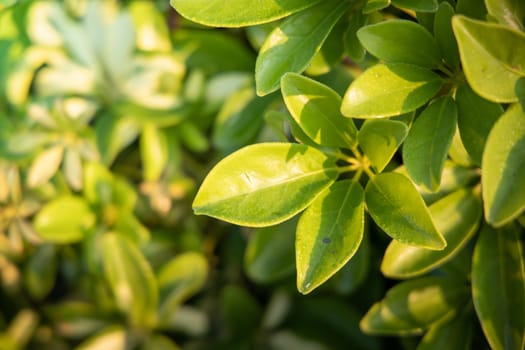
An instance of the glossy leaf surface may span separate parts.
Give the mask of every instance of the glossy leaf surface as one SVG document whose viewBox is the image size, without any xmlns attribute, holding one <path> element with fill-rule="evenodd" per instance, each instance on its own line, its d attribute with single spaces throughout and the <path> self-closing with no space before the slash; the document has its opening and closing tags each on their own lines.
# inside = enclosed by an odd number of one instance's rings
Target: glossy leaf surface
<svg viewBox="0 0 525 350">
<path fill-rule="evenodd" d="M 34 228 L 43 239 L 50 242 L 59 243 L 71 243 L 81 241 L 88 231 L 94 227 L 96 220 L 97 219 L 84 199 L 76 196 L 61 196 L 47 203 L 37 214 L 34 220 Z"/>
<path fill-rule="evenodd" d="M 292 73 L 288 73 L 283 78 L 281 82 L 281 87 L 284 100 L 288 109 L 296 121 L 310 138 L 320 145 L 344 148 L 351 148 L 355 146 L 357 142 L 357 131 L 352 120 L 344 117 L 339 110 L 341 102 L 341 97 L 334 91 L 330 88 L 318 82 L 300 75 Z"/>
<path fill-rule="evenodd" d="M 360 328 L 367 333 L 374 334 L 391 335 L 395 334 L 400 335 L 418 334 L 436 322 L 453 313 L 469 298 L 468 286 L 443 277 L 426 277 L 400 283 L 389 290 L 383 300 L 373 305 L 361 321 Z"/>
<path fill-rule="evenodd" d="M 224 2 L 220 0 L 170 0 L 171 4 L 179 13 L 193 21 L 210 26 L 231 27 L 237 27 L 251 25 L 268 22 L 281 18 L 311 6 L 319 2 L 319 0 L 265 0 L 259 1 L 255 7 L 249 0 L 234 0 L 228 2 L 228 6 L 224 6 Z"/>
<path fill-rule="evenodd" d="M 301 216 L 297 225 L 296 244 L 297 287 L 301 293 L 307 294 L 324 282 L 348 262 L 356 252 L 363 238 L 364 222 L 364 191 L 358 183 L 350 180 L 344 180 L 337 182 L 317 197 Z"/>
<path fill-rule="evenodd" d="M 525 43 L 525 35 L 519 34 L 509 34 L 509 29 L 504 28 L 500 25 L 480 21 L 476 21 L 463 16 L 457 16 L 452 19 L 453 28 L 458 44 L 464 72 L 469 84 L 476 93 L 489 100 L 496 102 L 516 102 L 518 99 L 516 95 L 516 84 L 522 76 L 523 67 L 518 58 L 525 57 L 525 51 L 523 43 Z M 508 65 L 508 61 L 517 63 L 517 70 Z M 516 44 L 520 46 L 511 46 Z"/>
<path fill-rule="evenodd" d="M 423 274 L 445 263 L 459 252 L 476 232 L 482 213 L 480 197 L 471 190 L 467 189 L 461 189 L 434 203 L 429 207 L 430 213 L 438 229 L 442 234 L 447 243 L 447 247 L 439 252 L 404 244 L 397 241 L 392 241 L 386 250 L 381 265 L 381 270 L 385 276 L 393 278 L 409 278 Z"/>
<path fill-rule="evenodd" d="M 505 112 L 494 125 L 488 136 L 482 161 L 482 184 L 485 214 L 486 221 L 495 226 L 501 226 L 519 215 L 525 209 L 525 113 L 520 105 L 513 105 Z"/>
<path fill-rule="evenodd" d="M 440 98 L 432 103 L 421 113 L 412 126 L 403 146 L 403 159 L 408 172 L 411 178 L 416 184 L 421 185 L 431 191 L 437 191 L 441 180 L 441 175 L 448 152 L 454 135 L 456 130 L 457 118 L 457 110 L 453 99 L 449 96 Z"/>
<path fill-rule="evenodd" d="M 434 31 L 434 35 L 446 63 L 455 71 L 459 70 L 460 59 L 457 42 L 453 32 L 451 23 L 453 15 L 455 14 L 454 9 L 448 2 L 442 2 L 439 6 L 438 10 L 435 15 L 433 27 Z"/>
<path fill-rule="evenodd" d="M 467 84 L 457 87 L 455 98 L 458 110 L 458 126 L 462 142 L 470 157 L 476 164 L 481 165 L 482 157 L 488 135 L 492 127 L 503 112 L 501 105 L 485 100 L 474 92 Z"/>
<path fill-rule="evenodd" d="M 286 19 L 268 36 L 257 57 L 255 75 L 256 80 L 257 94 L 261 96 L 277 90 L 282 76 L 288 72 L 300 73 L 305 70 L 326 39 L 331 30 L 344 13 L 348 5 L 347 1 L 331 0 L 326 0 L 311 8 L 296 14 Z"/>
<path fill-rule="evenodd" d="M 410 180 L 401 174 L 395 173 L 384 173 L 377 175 L 368 182 L 365 192 L 365 197 L 368 210 L 377 225 L 391 237 L 403 243 L 434 250 L 441 250 L 446 247 L 446 243 L 440 232 L 437 229 L 423 200 Z"/>
<path fill-rule="evenodd" d="M 395 19 L 363 27 L 356 33 L 361 43 L 369 53 L 386 62 L 412 64 L 423 67 L 430 68 L 436 68 L 441 62 L 441 56 L 440 49 L 432 34 L 419 24 L 412 21 Z"/>
<path fill-rule="evenodd" d="M 331 185 L 337 177 L 338 172 L 333 161 L 319 151 L 309 146 L 295 144 L 277 143 L 263 143 L 248 146 L 230 155 L 219 162 L 208 174 L 194 200 L 193 207 L 196 214 L 203 214 L 241 225 L 258 227 L 267 226 L 281 222 L 293 216 L 308 206 L 318 194 Z"/>
<path fill-rule="evenodd" d="M 400 145 L 405 139 L 408 133 L 408 127 L 405 123 L 398 121 L 386 119 L 371 119 L 365 121 L 358 133 L 358 137 L 359 145 L 370 161 L 372 165 L 377 172 L 381 172 L 390 161 Z"/>
<path fill-rule="evenodd" d="M 346 117 L 355 118 L 381 118 L 403 114 L 412 111 L 428 102 L 439 90 L 442 84 L 441 78 L 430 70 L 412 65 L 402 64 L 377 64 L 358 76 L 349 87 L 344 96 L 341 111 Z"/>
<path fill-rule="evenodd" d="M 106 233 L 102 239 L 102 250 L 104 273 L 108 281 L 116 302 L 120 310 L 127 314 L 129 321 L 133 324 L 147 327 L 151 327 L 156 321 L 156 313 L 158 301 L 158 289 L 154 274 L 149 264 L 137 247 L 125 238 L 115 233 Z"/>
<path fill-rule="evenodd" d="M 475 309 L 481 324 L 484 333 L 492 349 L 521 349 L 525 344 L 525 272 L 523 244 L 518 231 L 512 225 L 497 231 L 486 225 L 481 232 L 474 250 L 472 270 L 472 293 Z"/>
</svg>

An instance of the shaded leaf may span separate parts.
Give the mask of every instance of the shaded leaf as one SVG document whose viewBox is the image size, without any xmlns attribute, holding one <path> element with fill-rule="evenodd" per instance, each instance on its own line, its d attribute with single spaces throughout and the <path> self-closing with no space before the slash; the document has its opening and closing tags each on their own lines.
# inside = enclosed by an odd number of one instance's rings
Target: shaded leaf
<svg viewBox="0 0 525 350">
<path fill-rule="evenodd" d="M 272 21 L 286 16 L 312 6 L 321 1 L 319 0 L 280 0 L 277 2 L 273 0 L 260 0 L 255 7 L 249 0 L 233 0 L 229 1 L 228 6 L 224 7 L 224 2 L 220 0 L 170 0 L 171 5 L 182 15 L 195 22 L 211 26 L 230 27 L 238 27 L 263 23 Z"/>
<path fill-rule="evenodd" d="M 405 139 L 408 133 L 408 127 L 405 123 L 398 121 L 386 119 L 371 119 L 365 121 L 358 133 L 359 146 L 370 160 L 374 168 L 377 172 L 381 172 L 391 160 L 398 148 Z"/>
<path fill-rule="evenodd" d="M 456 130 L 457 118 L 457 109 L 454 101 L 449 95 L 436 100 L 427 107 L 418 117 L 411 128 L 403 146 L 403 160 L 407 170 L 412 180 L 417 184 L 423 186 L 431 191 L 436 191 L 440 184 L 443 167 Z"/>
<path fill-rule="evenodd" d="M 459 350 L 467 350 L 472 349 L 474 334 L 473 326 L 474 322 L 471 310 L 472 308 L 470 303 L 469 306 L 458 315 L 451 320 L 439 323 L 431 326 L 418 345 L 417 350 L 440 350 L 445 348 Z"/>
<path fill-rule="evenodd" d="M 268 36 L 257 57 L 255 73 L 257 92 L 260 96 L 265 95 L 278 89 L 281 78 L 285 73 L 290 72 L 300 73 L 305 70 L 337 22 L 345 12 L 348 5 L 348 1 L 327 0 L 311 8 L 293 15 L 285 20 Z"/>
<path fill-rule="evenodd" d="M 486 221 L 495 226 L 501 226 L 518 216 L 525 209 L 525 114 L 520 105 L 513 105 L 505 112 L 494 125 L 488 136 L 482 161 L 482 184 L 485 214 Z"/>
<path fill-rule="evenodd" d="M 259 227 L 268 226 L 282 222 L 293 216 L 308 206 L 318 194 L 331 185 L 338 175 L 338 171 L 333 161 L 318 150 L 308 146 L 295 144 L 277 143 L 262 143 L 245 147 L 220 161 L 208 174 L 194 200 L 193 207 L 196 214 L 202 214 L 240 225 Z"/>
<path fill-rule="evenodd" d="M 434 250 L 443 250 L 446 246 L 446 242 L 439 231 L 437 229 L 423 200 L 410 180 L 401 174 L 395 173 L 382 173 L 369 180 L 365 192 L 365 197 L 368 210 L 377 225 L 391 237 L 403 243 Z"/>
<path fill-rule="evenodd" d="M 28 260 L 24 270 L 24 279 L 27 290 L 33 299 L 41 300 L 49 293 L 55 284 L 56 275 L 58 270 L 55 245 L 46 244 L 38 247 Z"/>
<path fill-rule="evenodd" d="M 296 121 L 310 138 L 320 145 L 344 148 L 351 148 L 356 145 L 357 131 L 352 120 L 341 115 L 339 108 L 341 101 L 341 97 L 334 91 L 327 86 L 313 80 L 294 73 L 289 73 L 284 75 L 281 81 L 281 87 L 284 100 L 288 109 Z"/>
<path fill-rule="evenodd" d="M 381 22 L 376 24 L 365 26 L 358 30 L 357 35 L 361 43 L 369 53 L 388 63 L 400 63 L 411 64 L 432 69 L 438 67 L 441 63 L 441 53 L 438 44 L 430 32 L 429 32 L 421 25 L 412 21 L 395 19 Z"/>
<path fill-rule="evenodd" d="M 435 203 L 428 208 L 437 228 L 442 234 L 447 243 L 447 247 L 440 251 L 432 251 L 427 249 L 411 246 L 395 241 L 391 242 L 385 252 L 381 265 L 381 270 L 385 276 L 393 278 L 409 278 L 423 274 L 443 264 L 455 256 L 468 242 L 476 232 L 479 224 L 482 213 L 481 202 L 479 196 L 469 189 L 460 189 Z"/>
<path fill-rule="evenodd" d="M 360 326 L 363 331 L 370 334 L 393 335 L 402 335 L 419 334 L 435 323 L 456 312 L 470 296 L 468 286 L 460 283 L 456 280 L 442 277 L 425 277 L 400 283 L 389 290 L 384 299 L 372 306 L 361 321 Z"/>
<path fill-rule="evenodd" d="M 458 126 L 462 142 L 470 157 L 477 165 L 481 165 L 482 157 L 488 135 L 492 127 L 503 112 L 501 105 L 485 100 L 475 93 L 467 84 L 459 86 L 456 92 L 455 98 L 458 110 Z"/>
<path fill-rule="evenodd" d="M 474 250 L 472 270 L 472 295 L 476 312 L 480 321 L 483 331 L 492 349 L 522 349 L 525 344 L 525 276 L 524 253 L 520 234 L 513 225 L 496 231 L 485 225 L 480 234 Z"/>
<path fill-rule="evenodd" d="M 368 0 L 362 11 L 363 13 L 368 14 L 372 13 L 373 12 L 381 10 L 389 6 L 391 2 L 391 0 Z"/>
<path fill-rule="evenodd" d="M 444 1 L 439 6 L 439 8 L 435 15 L 433 28 L 435 37 L 445 61 L 454 71 L 458 71 L 460 62 L 459 51 L 456 39 L 453 32 L 451 23 L 453 15 L 455 14 L 454 9 L 448 2 Z"/>
<path fill-rule="evenodd" d="M 84 199 L 80 197 L 72 196 L 63 196 L 52 200 L 45 204 L 40 210 L 35 217 L 33 223 L 35 229 L 44 240 L 56 243 L 74 243 L 82 240 L 89 230 L 94 227 L 96 220 L 95 216 Z"/>
<path fill-rule="evenodd" d="M 296 244 L 297 287 L 301 293 L 307 294 L 323 283 L 345 265 L 357 251 L 363 238 L 364 224 L 364 191 L 358 183 L 350 180 L 344 180 L 337 182 L 317 197 L 301 216 L 297 225 Z"/>
<path fill-rule="evenodd" d="M 412 65 L 402 64 L 378 64 L 368 69 L 354 80 L 346 92 L 342 104 L 341 111 L 346 117 L 357 118 L 381 118 L 403 114 L 412 111 L 428 102 L 439 90 L 442 84 L 441 78 L 430 70 Z"/>
<path fill-rule="evenodd" d="M 435 12 L 438 8 L 438 4 L 437 0 L 392 0 L 392 5 L 402 8 L 420 12 Z"/>
</svg>

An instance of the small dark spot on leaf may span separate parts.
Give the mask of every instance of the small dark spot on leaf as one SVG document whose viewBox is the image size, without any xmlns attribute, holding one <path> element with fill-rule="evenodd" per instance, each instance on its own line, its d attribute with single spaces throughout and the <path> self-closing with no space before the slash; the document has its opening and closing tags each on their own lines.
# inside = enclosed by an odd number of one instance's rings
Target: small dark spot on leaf
<svg viewBox="0 0 525 350">
<path fill-rule="evenodd" d="M 323 238 L 322 242 L 327 244 L 330 243 L 331 243 L 331 239 L 329 238 Z"/>
</svg>

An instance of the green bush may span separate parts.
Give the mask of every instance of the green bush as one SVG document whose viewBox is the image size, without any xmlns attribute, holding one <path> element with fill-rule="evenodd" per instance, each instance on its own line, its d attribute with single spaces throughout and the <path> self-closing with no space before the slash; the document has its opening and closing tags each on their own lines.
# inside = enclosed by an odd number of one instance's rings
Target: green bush
<svg viewBox="0 0 525 350">
<path fill-rule="evenodd" d="M 47 1 L 0 1 L 0 278 L 0 348 L 5 349 L 325 349 L 523 349 L 525 345 L 525 258 L 523 247 L 525 221 L 525 5 L 513 1 L 361 0 L 170 0 L 81 0 Z M 193 211 L 222 221 L 191 215 Z"/>
</svg>

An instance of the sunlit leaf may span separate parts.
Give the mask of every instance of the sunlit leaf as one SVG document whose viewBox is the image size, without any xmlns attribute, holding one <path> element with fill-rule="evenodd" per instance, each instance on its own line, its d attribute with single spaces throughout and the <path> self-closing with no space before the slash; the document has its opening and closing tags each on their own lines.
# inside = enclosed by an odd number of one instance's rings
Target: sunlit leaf
<svg viewBox="0 0 525 350">
<path fill-rule="evenodd" d="M 344 180 L 335 183 L 327 190 L 317 197 L 302 215 L 297 225 L 296 244 L 297 286 L 300 293 L 307 294 L 324 282 L 345 265 L 357 251 L 363 237 L 364 223 L 364 195 L 362 187 L 356 182 L 349 180 Z"/>
<path fill-rule="evenodd" d="M 248 146 L 230 155 L 219 162 L 208 174 L 194 200 L 193 207 L 196 214 L 203 214 L 241 225 L 260 227 L 279 223 L 293 216 L 308 206 L 318 194 L 331 185 L 337 176 L 338 172 L 333 160 L 314 148 L 296 144 L 274 143 L 263 143 Z"/>
<path fill-rule="evenodd" d="M 420 12 L 435 12 L 438 8 L 438 0 L 392 0 L 392 5 L 402 8 Z"/>
<path fill-rule="evenodd" d="M 365 192 L 366 205 L 370 214 L 378 226 L 390 236 L 395 239 L 403 243 L 433 250 L 443 250 L 446 246 L 446 242 L 439 231 L 437 229 L 423 200 L 410 180 L 401 174 L 395 173 L 383 173 L 377 175 L 368 182 Z"/>
<path fill-rule="evenodd" d="M 36 187 L 45 183 L 56 173 L 62 161 L 64 148 L 59 145 L 47 149 L 38 154 L 34 160 L 29 170 L 27 181 L 28 187 Z"/>
<path fill-rule="evenodd" d="M 508 25 L 514 29 L 524 31 L 525 9 L 525 3 L 519 0 L 486 0 L 485 3 L 488 11 L 490 15 L 496 18 L 500 23 Z"/>
<path fill-rule="evenodd" d="M 121 327 L 114 326 L 106 329 L 92 336 L 75 348 L 75 350 L 100 350 L 104 349 L 119 350 L 126 350 L 127 346 L 126 347 L 128 335 L 126 331 Z"/>
</svg>

